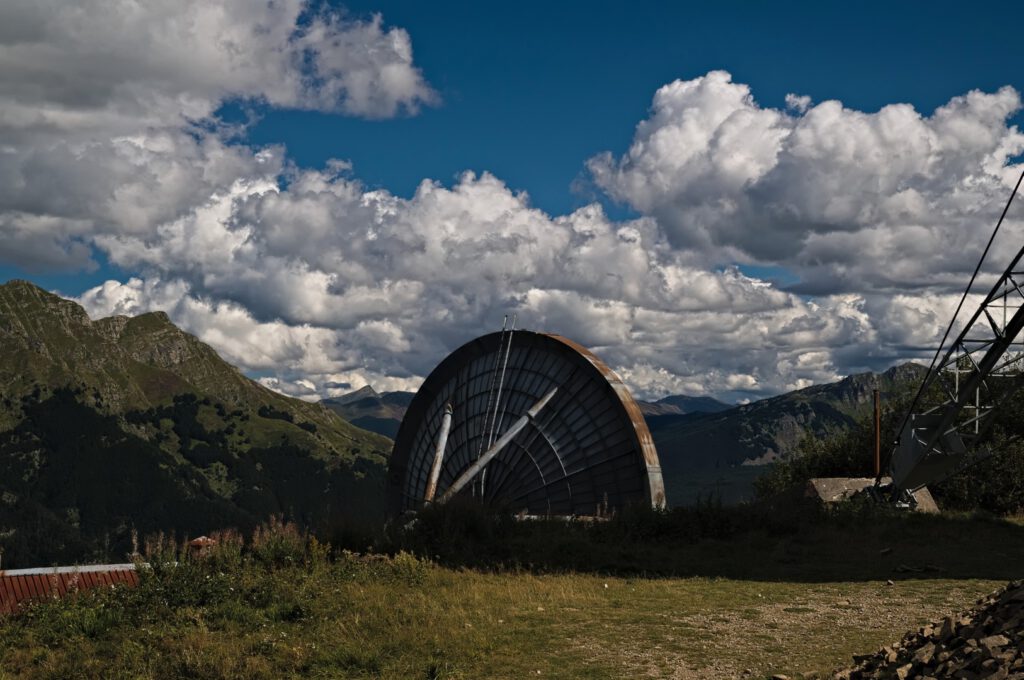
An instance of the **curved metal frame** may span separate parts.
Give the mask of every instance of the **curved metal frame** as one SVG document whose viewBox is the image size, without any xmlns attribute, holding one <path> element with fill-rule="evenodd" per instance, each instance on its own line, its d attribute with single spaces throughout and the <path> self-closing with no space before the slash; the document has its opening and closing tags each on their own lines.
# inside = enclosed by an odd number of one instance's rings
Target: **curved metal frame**
<svg viewBox="0 0 1024 680">
<path fill-rule="evenodd" d="M 558 393 L 489 465 L 483 499 L 533 514 L 592 515 L 606 502 L 610 509 L 637 502 L 664 508 L 665 494 L 657 452 L 640 409 L 619 377 L 588 349 L 561 336 L 518 330 L 511 350 L 500 411 L 506 424 L 518 419 L 549 389 L 559 387 Z M 389 501 L 393 512 L 417 509 L 422 506 L 446 403 L 455 408 L 437 488 L 438 498 L 477 457 L 481 438 L 486 436 L 489 377 L 501 345 L 502 333 L 492 333 L 472 340 L 450 354 L 430 373 L 411 403 L 397 434 L 389 468 Z"/>
</svg>

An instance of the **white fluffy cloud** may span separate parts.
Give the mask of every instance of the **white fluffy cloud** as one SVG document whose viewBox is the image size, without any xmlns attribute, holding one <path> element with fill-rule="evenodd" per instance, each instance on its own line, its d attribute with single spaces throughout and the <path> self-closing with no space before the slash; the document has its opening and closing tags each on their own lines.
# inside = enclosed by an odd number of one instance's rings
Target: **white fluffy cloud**
<svg viewBox="0 0 1024 680">
<path fill-rule="evenodd" d="M 747 89 L 720 72 L 663 87 L 625 157 L 600 156 L 587 163 L 597 186 L 642 214 L 636 219 L 615 222 L 595 203 L 563 216 L 546 214 L 493 175 L 465 173 L 451 187 L 426 179 L 409 199 L 362 186 L 344 161 L 319 170 L 294 168 L 280 147 L 254 149 L 244 144 L 244 133 L 213 118 L 222 103 L 236 99 L 369 117 L 411 114 L 438 99 L 413 64 L 409 35 L 401 29 L 311 8 L 300 0 L 253 5 L 234 0 L 130 4 L 93 1 L 78 4 L 14 3 L 0 10 L 0 259 L 26 266 L 87 267 L 96 251 L 134 276 L 90 289 L 79 298 L 94 317 L 159 309 L 269 387 L 312 400 L 371 384 L 378 390 L 414 388 L 446 353 L 516 312 L 522 326 L 564 334 L 593 347 L 644 397 L 676 392 L 741 397 L 794 389 L 868 367 L 882 368 L 934 342 L 955 300 L 949 289 L 978 243 L 977 219 L 987 220 L 1016 168 L 1007 165 L 1024 141 L 1005 121 L 1020 106 L 1017 92 L 969 93 L 926 117 L 901 104 L 867 114 L 793 95 L 784 111 L 759 107 Z M 783 265 L 801 277 L 800 294 L 742 274 L 734 262 Z M 1017 238 L 1022 227 L 1015 219 L 1007 231 Z"/>
<path fill-rule="evenodd" d="M 185 281 L 131 278 L 126 282 L 108 281 L 84 293 L 78 300 L 95 317 L 118 315 L 134 315 L 153 310 L 165 310 L 174 321 L 217 349 L 226 360 L 257 375 L 270 373 L 259 380 L 268 387 L 303 397 L 336 396 L 368 384 L 383 390 L 415 389 L 419 383 L 418 377 L 398 377 L 377 372 L 366 361 L 378 352 L 396 348 L 380 341 L 397 330 L 385 322 L 370 322 L 345 331 L 306 324 L 289 325 L 279 321 L 259 321 L 246 309 L 238 304 L 195 296 Z"/>
<path fill-rule="evenodd" d="M 516 312 L 526 327 L 559 332 L 596 348 L 645 396 L 683 389 L 692 393 L 769 393 L 835 378 L 842 367 L 832 360 L 833 352 L 846 347 L 860 357 L 874 348 L 878 335 L 856 295 L 834 296 L 810 302 L 729 268 L 713 272 L 687 263 L 687 255 L 672 248 L 653 219 L 612 222 L 596 204 L 559 218 L 546 215 L 491 175 L 466 174 L 450 189 L 427 181 L 407 200 L 381 190 L 369 191 L 342 173 L 308 170 L 295 174 L 285 191 L 269 183 L 251 182 L 210 200 L 186 217 L 161 226 L 158 237 L 128 233 L 100 241 L 111 260 L 124 268 L 148 272 L 146 281 L 111 282 L 86 293 L 81 300 L 93 315 L 160 308 L 242 366 L 255 372 L 280 367 L 268 384 L 301 396 L 328 394 L 332 384 L 369 382 L 379 389 L 416 383 L 451 349 L 493 326 L 505 312 Z"/>
<path fill-rule="evenodd" d="M 1008 86 L 994 93 L 968 92 L 925 116 L 907 104 L 892 104 L 872 114 L 849 109 L 836 100 L 813 104 L 808 97 L 787 96 L 788 112 L 759 106 L 747 86 L 733 82 L 727 72 L 715 71 L 694 80 L 672 82 L 656 91 L 650 117 L 639 124 L 631 147 L 620 159 L 607 153 L 590 159 L 587 165 L 596 184 L 614 198 L 659 221 L 674 245 L 717 260 L 783 265 L 802 278 L 798 289 L 810 293 L 889 291 L 926 286 L 961 287 L 1022 168 L 1009 160 L 1024 150 L 1024 136 L 1007 120 L 1021 108 L 1020 94 Z M 1019 243 L 1024 235 L 1023 213 L 1016 209 L 1004 229 L 1004 243 Z"/>
<path fill-rule="evenodd" d="M 245 0 L 157 0 L 141 3 L 106 0 L 83 0 L 71 4 L 57 0 L 15 0 L 5 3 L 0 38 L 0 76 L 3 84 L 3 127 L 46 136 L 55 128 L 76 133 L 85 128 L 113 134 L 207 118 L 225 98 L 261 99 L 274 106 L 310 109 L 372 117 L 391 117 L 403 110 L 413 111 L 437 98 L 413 64 L 410 36 L 401 28 L 384 29 L 381 17 L 354 21 L 332 10 L 314 10 L 306 0 L 280 0 L 256 2 Z"/>
<path fill-rule="evenodd" d="M 0 259 L 28 266 L 88 266 L 93 238 L 104 233 L 149 233 L 237 183 L 277 177 L 282 159 L 273 149 L 257 153 L 232 141 L 239 132 L 211 118 L 225 101 L 237 100 L 379 118 L 414 112 L 438 98 L 413 64 L 410 37 L 400 28 L 384 28 L 380 17 L 354 21 L 332 11 L 312 11 L 305 0 L 254 3 L 241 0 L 170 0 L 140 3 L 93 0 L 75 2 L 14 0 L 0 8 L 0 236 L 5 242 Z"/>
</svg>

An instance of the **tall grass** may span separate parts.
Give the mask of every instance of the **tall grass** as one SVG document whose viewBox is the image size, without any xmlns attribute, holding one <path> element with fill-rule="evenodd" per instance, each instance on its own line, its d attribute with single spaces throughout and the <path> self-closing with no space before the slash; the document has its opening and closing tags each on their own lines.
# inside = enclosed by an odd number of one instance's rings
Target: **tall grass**
<svg viewBox="0 0 1024 680">
<path fill-rule="evenodd" d="M 810 580 L 876 578 L 888 569 L 878 559 L 879 552 L 896 544 L 915 549 L 914 560 L 932 564 L 944 563 L 949 571 L 968 575 L 980 567 L 974 551 L 981 555 L 1008 542 L 1024 547 L 1024 529 L 1019 522 L 978 513 L 927 515 L 880 506 L 865 498 L 830 507 L 794 493 L 736 506 L 724 506 L 710 498 L 694 506 L 661 511 L 639 506 L 622 508 L 607 520 L 517 519 L 514 515 L 462 501 L 431 507 L 414 517 L 394 522 L 376 549 L 392 554 L 404 550 L 450 567 L 500 571 L 530 571 L 540 573 L 586 572 L 604 574 L 672 577 L 701 576 Z M 1005 561 L 983 566 L 981 571 L 994 578 L 1013 577 Z M 819 560 L 807 560 L 816 549 Z M 951 551 L 943 540 L 958 547 Z"/>
<path fill-rule="evenodd" d="M 526 520 L 470 504 L 444 505 L 394 523 L 369 554 L 335 547 L 278 518 L 248 536 L 223 531 L 205 551 L 191 550 L 183 538 L 148 536 L 139 555 L 140 585 L 83 592 L 76 597 L 40 603 L 0 622 L 0 677 L 177 678 L 380 677 L 407 678 L 524 677 L 542 669 L 545 677 L 632 677 L 645 672 L 646 663 L 709 663 L 695 624 L 714 626 L 724 611 L 732 618 L 721 630 L 742 632 L 721 649 L 722 659 L 743 658 L 742 666 L 769 669 L 764 647 L 775 628 L 795 631 L 792 642 L 770 648 L 776 660 L 836 665 L 854 651 L 870 651 L 917 620 L 888 617 L 889 631 L 866 615 L 851 642 L 845 600 L 867 596 L 903 612 L 902 600 L 912 591 L 918 612 L 950 609 L 948 594 L 966 584 L 964 603 L 1013 575 L 1024 561 L 1024 525 L 992 518 L 879 514 L 873 507 L 852 505 L 834 511 L 801 502 L 723 508 L 711 499 L 695 508 L 664 512 L 626 507 L 605 521 Z M 806 644 L 807 637 L 833 633 L 832 647 Z M 832 617 L 824 632 L 811 607 Z M 755 622 L 762 638 L 745 640 Z M 681 609 L 697 618 L 679 621 Z"/>
<path fill-rule="evenodd" d="M 799 498 L 785 497 L 747 505 L 725 506 L 711 497 L 693 506 L 662 511 L 645 506 L 626 506 L 607 518 L 552 518 L 520 519 L 514 514 L 458 499 L 444 505 L 435 505 L 410 518 L 393 522 L 376 549 L 392 553 L 402 550 L 425 556 L 447 565 L 488 569 L 526 569 L 546 571 L 582 570 L 621 573 L 673 574 L 674 560 L 658 558 L 657 554 L 668 556 L 698 542 L 732 540 L 755 533 L 772 536 L 791 535 L 835 518 L 836 513 Z"/>
<path fill-rule="evenodd" d="M 878 515 L 865 507 L 831 511 L 794 503 L 770 517 L 766 506 L 728 509 L 709 501 L 698 508 L 667 512 L 625 508 L 606 521 L 523 520 L 470 505 L 439 508 L 393 525 L 372 554 L 334 548 L 279 518 L 247 537 L 227 531 L 206 551 L 189 550 L 185 541 L 157 535 L 142 542 L 139 587 L 85 592 L 74 598 L 41 603 L 0 622 L 0 678 L 231 678 L 332 677 L 445 678 L 512 677 L 611 678 L 640 676 L 655 668 L 696 668 L 706 677 L 731 677 L 750 667 L 762 678 L 786 669 L 829 668 L 896 638 L 920 619 L 950 612 L 994 587 L 993 581 L 1024 563 L 1024 526 L 994 519 Z M 943 571 L 893 572 L 903 562 L 912 567 L 933 564 Z M 862 601 L 883 608 L 884 618 L 859 611 Z"/>
</svg>

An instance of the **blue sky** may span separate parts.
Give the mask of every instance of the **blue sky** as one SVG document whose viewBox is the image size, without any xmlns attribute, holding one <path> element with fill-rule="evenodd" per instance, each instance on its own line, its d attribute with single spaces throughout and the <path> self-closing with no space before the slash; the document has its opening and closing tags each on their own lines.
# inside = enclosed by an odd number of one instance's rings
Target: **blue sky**
<svg viewBox="0 0 1024 680">
<path fill-rule="evenodd" d="M 560 215 L 597 199 L 615 216 L 630 216 L 636 213 L 587 186 L 583 161 L 604 150 L 619 154 L 627 149 L 636 123 L 644 117 L 654 91 L 663 84 L 723 68 L 750 86 L 762 106 L 782 107 L 786 93 L 808 95 L 815 101 L 838 99 L 850 107 L 869 112 L 895 102 L 908 102 L 924 113 L 971 89 L 994 90 L 1008 84 L 1024 90 L 1016 22 L 998 20 L 1014 9 L 1013 3 L 988 3 L 978 6 L 956 2 L 916 3 L 862 2 L 855 6 L 824 2 L 621 3 L 607 2 L 430 3 L 386 1 L 331 3 L 356 18 L 380 13 L 387 24 L 405 28 L 413 38 L 415 60 L 443 100 L 413 116 L 374 120 L 245 104 L 258 118 L 245 140 L 253 145 L 286 144 L 290 159 L 301 166 L 321 167 L 330 157 L 352 161 L 355 175 L 367 185 L 408 197 L 425 177 L 449 184 L 464 170 L 493 172 L 515 190 L 526 190 L 534 206 Z M 25 277 L 75 295 L 120 272 L 97 253 L 99 269 L 69 273 L 0 265 L 0 279 Z M 225 105 L 219 114 L 235 120 L 242 116 L 235 102 Z M 769 269 L 767 274 L 791 283 L 792 275 Z M 755 266 L 743 269 L 759 276 L 767 270 Z"/>
<path fill-rule="evenodd" d="M 95 24 L 82 24 L 62 4 L 0 8 L 0 23 L 22 27 L 20 42 L 0 34 L 0 107 L 17 114 L 0 123 L 0 176 L 9 178 L 0 199 L 0 279 L 25 278 L 79 299 L 93 315 L 163 309 L 238 365 L 280 390 L 310 398 L 328 384 L 371 382 L 386 389 L 413 386 L 445 352 L 517 309 L 529 325 L 565 332 L 600 350 L 636 390 L 652 396 L 681 391 L 738 399 L 768 394 L 915 357 L 934 337 L 987 234 L 1020 150 L 1020 33 L 1011 3 L 505 3 L 354 2 L 328 5 L 289 0 L 263 5 L 231 0 L 160 0 L 126 13 L 109 0 L 85 0 Z M 993 256 L 997 261 L 1024 231 L 1015 212 Z M 240 121 L 251 113 L 254 121 L 240 138 L 218 131 L 212 120 Z M 352 162 L 347 174 L 317 174 L 331 158 Z M 258 150 L 283 144 L 286 154 L 264 158 Z M 432 245 L 445 259 L 425 262 Z M 425 179 L 440 186 L 416 195 Z M 810 97 L 794 108 L 787 94 Z"/>
<path fill-rule="evenodd" d="M 386 22 L 406 28 L 413 39 L 416 61 L 444 100 L 441 106 L 398 120 L 370 121 L 302 111 L 267 111 L 249 137 L 254 143 L 287 143 L 291 157 L 302 165 L 320 165 L 330 156 L 351 160 L 361 181 L 407 196 L 424 177 L 450 183 L 462 170 L 491 171 L 514 188 L 526 190 L 535 205 L 553 214 L 562 214 L 592 200 L 594 193 L 582 195 L 571 190 L 587 158 L 603 151 L 624 152 L 656 89 L 677 78 L 688 79 L 718 68 L 731 72 L 736 81 L 749 84 L 762 106 L 782 107 L 786 93 L 808 94 L 813 100 L 838 99 L 849 107 L 871 112 L 893 102 L 908 102 L 924 113 L 971 89 L 994 90 L 1004 85 L 1023 86 L 1017 22 L 998 20 L 1012 4 L 918 3 L 746 2 L 696 3 L 527 2 L 477 3 L 370 2 L 345 4 L 354 15 L 382 13 Z"/>
</svg>

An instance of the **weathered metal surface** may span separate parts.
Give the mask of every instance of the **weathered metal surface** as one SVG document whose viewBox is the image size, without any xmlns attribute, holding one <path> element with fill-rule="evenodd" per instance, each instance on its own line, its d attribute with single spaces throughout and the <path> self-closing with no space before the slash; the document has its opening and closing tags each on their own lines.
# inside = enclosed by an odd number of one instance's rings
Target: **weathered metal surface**
<svg viewBox="0 0 1024 680">
<path fill-rule="evenodd" d="M 424 502 L 428 503 L 432 502 L 435 496 L 438 481 L 446 447 L 453 414 L 453 410 L 450 404 L 446 404 L 442 421 L 441 429 L 435 449 L 433 462 L 430 475 L 424 497 Z"/>
<path fill-rule="evenodd" d="M 843 502 L 859 494 L 868 492 L 876 486 L 876 478 L 814 478 L 808 481 L 806 492 L 807 497 L 815 498 L 827 505 Z M 939 513 L 939 508 L 926 487 L 922 487 L 910 494 L 914 502 L 909 506 L 914 510 L 927 513 Z M 893 482 L 889 477 L 882 477 L 881 483 L 887 485 Z"/>
<path fill-rule="evenodd" d="M 7 614 L 15 612 L 28 602 L 59 598 L 82 591 L 102 587 L 110 587 L 116 584 L 131 586 L 137 585 L 138 579 L 134 564 L 118 564 L 114 565 L 93 565 L 78 567 L 62 567 L 0 571 L 0 614 Z"/>
<path fill-rule="evenodd" d="M 563 337 L 518 330 L 508 358 L 498 422 L 514 422 L 552 387 L 560 387 L 552 402 L 486 466 L 487 486 L 471 485 L 460 493 L 481 493 L 484 500 L 535 515 L 594 515 L 602 504 L 613 510 L 635 502 L 664 507 L 665 495 L 657 453 L 639 408 L 619 378 L 589 350 Z M 452 403 L 454 415 L 437 489 L 442 494 L 481 455 L 481 438 L 486 445 L 486 425 L 494 368 L 501 349 L 501 333 L 492 333 L 471 341 L 444 359 L 425 381 L 411 404 L 397 434 L 389 471 L 390 501 L 393 512 L 421 508 L 426 491 L 445 404 Z"/>
<path fill-rule="evenodd" d="M 666 501 L 660 463 L 654 443 L 645 419 L 631 393 L 615 372 L 588 349 L 563 336 L 548 335 L 572 348 L 598 369 L 614 390 L 625 411 L 636 434 L 641 453 L 646 464 L 649 480 L 649 494 L 653 507 L 662 508 L 666 507 Z"/>
<path fill-rule="evenodd" d="M 440 498 L 440 502 L 446 502 L 460 491 L 482 471 L 490 461 L 494 459 L 512 440 L 515 436 L 525 428 L 554 396 L 558 388 L 554 387 L 510 427 L 501 437 L 452 483 Z"/>
</svg>

